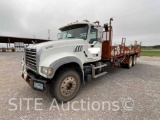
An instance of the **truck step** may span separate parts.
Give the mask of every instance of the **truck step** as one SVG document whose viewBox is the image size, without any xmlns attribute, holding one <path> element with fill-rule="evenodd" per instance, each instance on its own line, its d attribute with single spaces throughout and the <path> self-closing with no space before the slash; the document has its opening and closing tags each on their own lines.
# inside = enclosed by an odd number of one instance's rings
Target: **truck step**
<svg viewBox="0 0 160 120">
<path fill-rule="evenodd" d="M 108 64 L 104 64 L 99 66 L 93 67 L 92 68 L 92 78 L 96 78 L 101 76 L 107 73 L 105 70 L 104 72 L 97 74 L 95 74 L 95 70 L 101 68 L 108 66 L 106 65 Z"/>
<path fill-rule="evenodd" d="M 92 68 L 95 69 L 101 68 L 107 66 L 107 64 L 102 64 L 104 65 L 97 66 Z"/>
<path fill-rule="evenodd" d="M 103 72 L 101 73 L 100 73 L 94 76 L 94 78 L 96 78 L 106 74 L 108 72 Z"/>
</svg>

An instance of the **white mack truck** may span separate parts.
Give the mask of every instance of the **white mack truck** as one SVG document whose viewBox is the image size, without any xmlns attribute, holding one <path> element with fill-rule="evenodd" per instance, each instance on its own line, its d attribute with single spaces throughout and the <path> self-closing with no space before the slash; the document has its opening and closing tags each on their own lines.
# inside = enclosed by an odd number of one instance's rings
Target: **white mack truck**
<svg viewBox="0 0 160 120">
<path fill-rule="evenodd" d="M 81 83 L 85 83 L 86 81 L 90 81 L 96 78 L 106 74 L 109 68 L 114 66 L 118 66 L 122 65 L 130 68 L 136 64 L 136 59 L 140 52 L 140 46 L 135 43 L 135 45 L 130 47 L 125 47 L 125 38 L 122 39 L 122 45 L 112 46 L 112 30 L 111 21 L 114 19 L 110 18 L 110 25 L 106 24 L 103 26 L 99 25 L 98 21 L 91 23 L 86 20 L 82 22 L 75 22 L 63 27 L 59 29 L 61 32 L 58 37 L 58 40 L 51 41 L 43 43 L 35 44 L 30 46 L 25 49 L 25 56 L 22 61 L 22 69 L 21 73 L 23 78 L 33 89 L 45 92 L 49 91 L 52 96 L 57 99 L 58 102 L 66 102 L 74 98 L 77 94 L 80 88 Z"/>
</svg>

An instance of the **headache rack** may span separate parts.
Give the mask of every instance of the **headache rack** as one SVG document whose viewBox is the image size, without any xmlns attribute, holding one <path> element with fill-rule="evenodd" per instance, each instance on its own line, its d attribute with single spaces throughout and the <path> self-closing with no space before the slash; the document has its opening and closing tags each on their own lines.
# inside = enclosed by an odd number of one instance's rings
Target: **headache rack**
<svg viewBox="0 0 160 120">
<path fill-rule="evenodd" d="M 32 49 L 26 48 L 25 51 L 25 56 L 26 66 L 30 68 L 35 71 L 37 71 L 36 62 L 36 49 Z"/>
<path fill-rule="evenodd" d="M 114 45 L 113 47 L 112 42 L 113 31 L 112 28 L 113 30 L 111 23 L 111 21 L 113 21 L 112 17 L 110 20 L 109 27 L 108 24 L 106 24 L 104 25 L 105 31 L 103 31 L 104 38 L 105 37 L 106 37 L 105 41 L 102 44 L 102 60 L 108 60 L 120 58 L 125 58 L 125 56 L 137 55 L 135 56 L 139 57 L 140 56 L 141 48 L 142 43 L 140 41 L 140 44 L 137 44 L 137 41 L 135 41 L 134 45 L 127 46 L 125 45 L 126 39 L 127 38 L 122 38 L 122 40 L 121 44 L 117 45 Z"/>
</svg>

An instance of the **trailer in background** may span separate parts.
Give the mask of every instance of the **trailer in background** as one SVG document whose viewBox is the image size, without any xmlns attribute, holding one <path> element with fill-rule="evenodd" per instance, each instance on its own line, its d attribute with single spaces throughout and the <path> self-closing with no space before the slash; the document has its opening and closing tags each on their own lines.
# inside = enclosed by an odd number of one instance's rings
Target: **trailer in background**
<svg viewBox="0 0 160 120">
<path fill-rule="evenodd" d="M 15 52 L 24 52 L 24 47 L 25 49 L 24 44 L 23 42 L 15 42 L 14 44 L 15 48 Z"/>
</svg>

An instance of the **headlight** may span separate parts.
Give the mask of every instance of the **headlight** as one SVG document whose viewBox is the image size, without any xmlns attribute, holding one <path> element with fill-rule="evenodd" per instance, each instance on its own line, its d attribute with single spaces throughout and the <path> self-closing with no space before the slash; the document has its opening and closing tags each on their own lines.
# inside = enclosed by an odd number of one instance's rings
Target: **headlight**
<svg viewBox="0 0 160 120">
<path fill-rule="evenodd" d="M 46 67 L 42 66 L 41 69 L 41 73 L 46 75 L 51 76 L 53 73 L 53 69 L 49 67 Z"/>
</svg>

